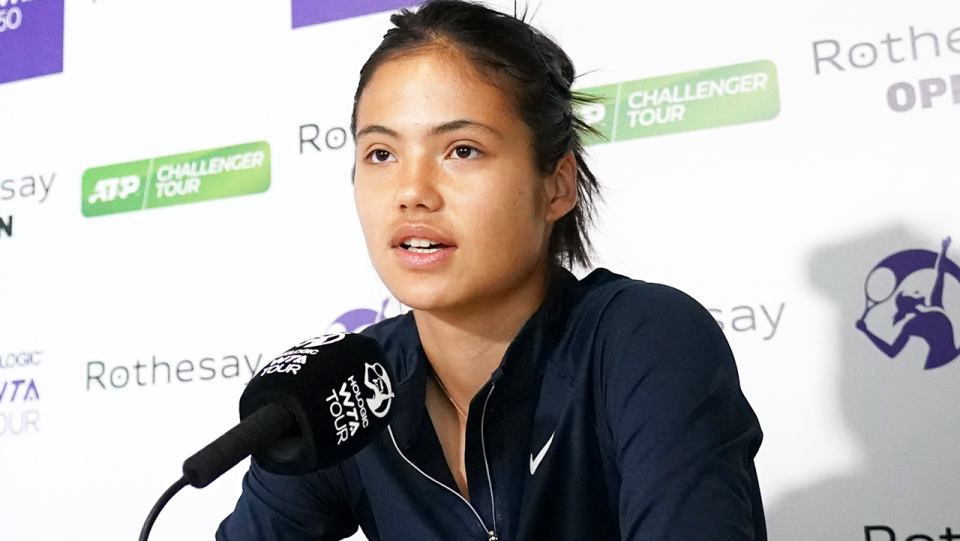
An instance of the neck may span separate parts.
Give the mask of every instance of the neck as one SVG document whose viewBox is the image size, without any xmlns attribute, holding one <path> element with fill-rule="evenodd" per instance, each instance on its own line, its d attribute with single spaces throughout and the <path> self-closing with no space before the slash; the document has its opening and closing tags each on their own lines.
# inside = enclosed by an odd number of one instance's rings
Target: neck
<svg viewBox="0 0 960 541">
<path fill-rule="evenodd" d="M 529 318 L 535 313 L 542 303 L 546 294 L 548 272 L 545 268 L 517 287 L 493 299 L 485 299 L 474 305 L 448 310 L 413 311 L 423 349 L 430 362 L 453 401 L 465 411 L 476 394 L 486 383 L 500 364 L 507 348 Z"/>
</svg>

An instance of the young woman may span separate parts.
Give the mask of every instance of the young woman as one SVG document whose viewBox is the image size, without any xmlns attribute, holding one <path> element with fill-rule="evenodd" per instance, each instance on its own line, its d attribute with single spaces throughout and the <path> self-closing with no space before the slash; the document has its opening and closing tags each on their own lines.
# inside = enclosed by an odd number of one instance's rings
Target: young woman
<svg viewBox="0 0 960 541">
<path fill-rule="evenodd" d="M 741 393 L 734 359 L 720 329 L 706 310 L 678 290 L 621 277 L 601 268 L 579 282 L 564 266 L 589 264 L 587 227 L 599 186 L 583 160 L 580 136 L 587 128 L 574 114 L 573 65 L 559 46 L 520 20 L 468 2 L 436 0 L 392 16 L 393 27 L 362 69 L 352 120 L 356 144 L 355 200 L 371 261 L 387 288 L 413 311 L 365 330 L 382 344 L 397 376 L 392 423 L 382 438 L 340 466 L 301 477 L 279 477 L 250 466 L 236 511 L 221 524 L 217 539 L 333 540 L 348 537 L 360 526 L 369 540 L 756 540 L 767 539 L 753 459 L 762 439 L 757 419 Z"/>
</svg>

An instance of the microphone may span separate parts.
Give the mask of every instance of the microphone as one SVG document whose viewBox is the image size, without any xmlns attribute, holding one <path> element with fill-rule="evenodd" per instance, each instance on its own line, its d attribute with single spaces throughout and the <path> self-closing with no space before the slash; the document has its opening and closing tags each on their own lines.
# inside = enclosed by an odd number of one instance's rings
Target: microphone
<svg viewBox="0 0 960 541">
<path fill-rule="evenodd" d="M 332 466 L 353 455 L 371 442 L 386 428 L 393 397 L 393 377 L 389 372 L 384 352 L 374 339 L 362 335 L 340 333 L 307 340 L 288 350 L 262 368 L 248 384 L 240 399 L 240 424 L 184 462 L 184 476 L 192 486 L 203 488 L 251 453 L 259 466 L 268 472 L 285 475 L 303 474 Z"/>
<path fill-rule="evenodd" d="M 283 475 L 305 474 L 333 466 L 352 456 L 368 445 L 386 429 L 390 419 L 394 379 L 382 348 L 376 340 L 364 335 L 341 333 L 309 339 L 289 349 L 263 367 L 249 382 L 240 399 L 240 423 L 184 462 L 182 478 L 161 497 L 145 522 L 140 539 L 145 540 L 161 508 L 186 484 L 202 489 L 251 454 L 258 465 L 268 472 Z"/>
</svg>

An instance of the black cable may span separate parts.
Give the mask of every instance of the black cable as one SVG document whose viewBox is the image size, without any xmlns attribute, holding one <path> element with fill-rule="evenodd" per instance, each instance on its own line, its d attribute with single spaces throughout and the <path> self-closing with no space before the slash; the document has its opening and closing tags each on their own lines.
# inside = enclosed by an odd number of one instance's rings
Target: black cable
<svg viewBox="0 0 960 541">
<path fill-rule="evenodd" d="M 165 491 L 151 510 L 143 526 L 140 534 L 139 541 L 147 541 L 150 531 L 160 512 L 173 496 L 183 488 L 189 484 L 185 477 L 182 477 Z"/>
</svg>

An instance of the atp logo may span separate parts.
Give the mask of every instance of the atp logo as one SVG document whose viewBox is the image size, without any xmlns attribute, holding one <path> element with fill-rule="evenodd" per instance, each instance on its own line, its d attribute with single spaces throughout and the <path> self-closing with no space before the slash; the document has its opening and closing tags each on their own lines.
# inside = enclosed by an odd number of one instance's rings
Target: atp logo
<svg viewBox="0 0 960 541">
<path fill-rule="evenodd" d="M 602 103 L 587 103 L 579 106 L 577 111 L 582 120 L 588 125 L 592 126 L 601 122 L 606 119 L 607 113 L 607 107 Z"/>
<path fill-rule="evenodd" d="M 952 240 L 948 237 L 942 241 L 939 253 L 922 249 L 905 250 L 886 257 L 872 269 L 865 281 L 865 309 L 856 326 L 879 350 L 892 359 L 897 357 L 912 340 L 925 343 L 927 351 L 923 369 L 928 370 L 943 366 L 960 357 L 957 332 L 960 321 L 960 267 L 946 256 Z"/>
</svg>

